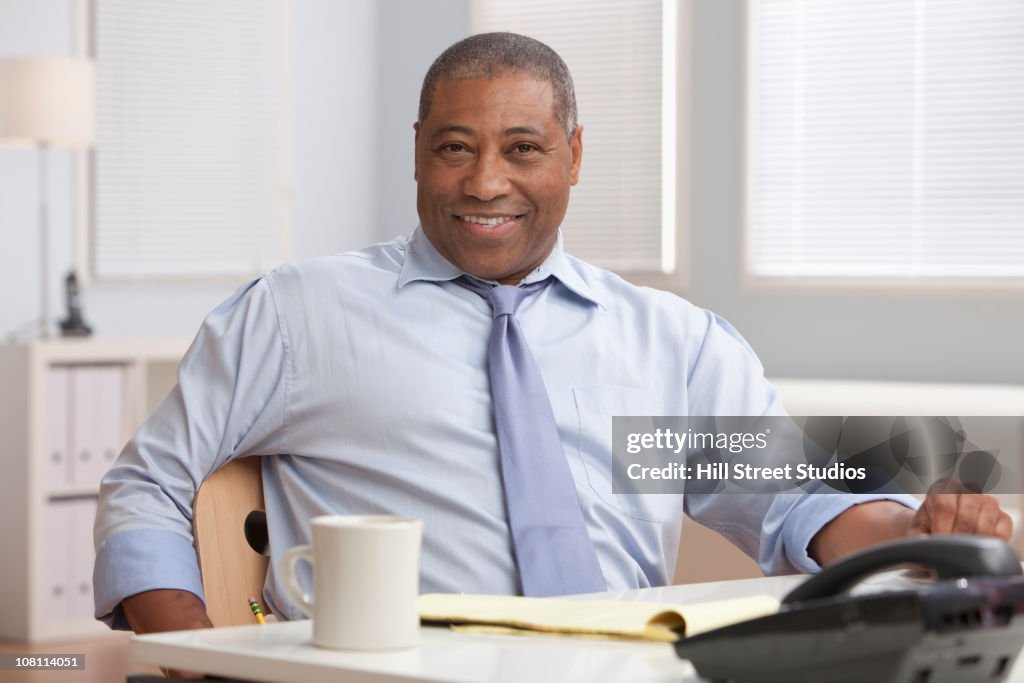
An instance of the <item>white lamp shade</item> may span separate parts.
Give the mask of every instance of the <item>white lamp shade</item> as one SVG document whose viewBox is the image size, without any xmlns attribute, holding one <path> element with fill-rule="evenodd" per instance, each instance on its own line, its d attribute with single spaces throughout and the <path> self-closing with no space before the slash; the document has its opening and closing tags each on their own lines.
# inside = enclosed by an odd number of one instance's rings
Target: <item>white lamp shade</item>
<svg viewBox="0 0 1024 683">
<path fill-rule="evenodd" d="M 93 63 L 85 59 L 63 58 L 27 58 L 23 59 L 0 59 L 0 143 L 29 144 L 44 144 L 56 147 L 71 148 L 88 147 L 93 143 L 95 122 L 95 76 Z"/>
</svg>

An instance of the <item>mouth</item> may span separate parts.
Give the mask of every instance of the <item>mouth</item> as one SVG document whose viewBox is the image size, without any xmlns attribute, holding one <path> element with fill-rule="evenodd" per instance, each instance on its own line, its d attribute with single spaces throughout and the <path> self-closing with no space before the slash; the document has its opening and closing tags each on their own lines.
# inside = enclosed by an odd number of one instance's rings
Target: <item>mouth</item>
<svg viewBox="0 0 1024 683">
<path fill-rule="evenodd" d="M 488 238 L 497 238 L 506 236 L 517 228 L 526 214 L 485 215 L 477 214 L 464 214 L 455 216 L 458 222 L 465 230 L 471 234 Z"/>
</svg>

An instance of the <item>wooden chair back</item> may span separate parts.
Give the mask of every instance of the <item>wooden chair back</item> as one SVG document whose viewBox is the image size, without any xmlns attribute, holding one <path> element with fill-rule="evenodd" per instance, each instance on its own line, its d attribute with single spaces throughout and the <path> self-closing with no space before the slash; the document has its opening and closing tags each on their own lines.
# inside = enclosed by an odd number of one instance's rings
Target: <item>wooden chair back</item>
<svg viewBox="0 0 1024 683">
<path fill-rule="evenodd" d="M 232 461 L 214 473 L 201 484 L 194 504 L 193 529 L 208 614 L 215 627 L 256 623 L 247 599 L 255 596 L 267 614 L 269 609 L 263 604 L 262 593 L 270 558 L 255 551 L 246 540 L 244 528 L 246 518 L 251 511 L 264 509 L 260 458 L 251 457 Z"/>
</svg>

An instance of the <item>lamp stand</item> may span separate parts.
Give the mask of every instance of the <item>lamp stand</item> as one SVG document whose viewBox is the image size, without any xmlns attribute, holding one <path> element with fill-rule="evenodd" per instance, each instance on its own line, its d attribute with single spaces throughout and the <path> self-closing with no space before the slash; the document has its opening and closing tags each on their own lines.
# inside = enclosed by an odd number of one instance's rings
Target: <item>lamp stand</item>
<svg viewBox="0 0 1024 683">
<path fill-rule="evenodd" d="M 49 145 L 42 141 L 37 146 L 39 153 L 39 176 L 38 180 L 39 188 L 39 252 L 41 277 L 40 288 L 40 304 L 41 318 L 39 324 L 39 336 L 44 339 L 50 337 L 49 288 L 49 267 L 50 263 L 49 244 L 49 206 L 48 163 Z"/>
</svg>

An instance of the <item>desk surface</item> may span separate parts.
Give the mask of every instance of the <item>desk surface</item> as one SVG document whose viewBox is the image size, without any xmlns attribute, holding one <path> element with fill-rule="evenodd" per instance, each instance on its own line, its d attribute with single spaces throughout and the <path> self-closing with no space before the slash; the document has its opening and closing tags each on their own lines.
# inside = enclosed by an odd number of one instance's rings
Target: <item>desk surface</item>
<svg viewBox="0 0 1024 683">
<path fill-rule="evenodd" d="M 421 627 L 419 646 L 409 650 L 378 653 L 331 651 L 312 646 L 310 621 L 282 623 L 154 634 L 134 637 L 131 652 L 133 661 L 200 671 L 238 679 L 282 683 L 314 683 L 320 681 L 363 683 L 408 683 L 414 681 L 452 681 L 461 683 L 508 682 L 550 683 L 608 681 L 680 683 L 702 681 L 687 662 L 678 659 L 669 644 L 457 633 L 441 627 Z M 627 600 L 693 603 L 759 594 L 782 596 L 803 577 L 792 576 L 676 586 L 585 596 Z M 912 580 L 890 573 L 868 581 L 868 589 L 907 586 Z M 1019 662 L 1009 680 L 1024 681 L 1024 669 Z"/>
</svg>

